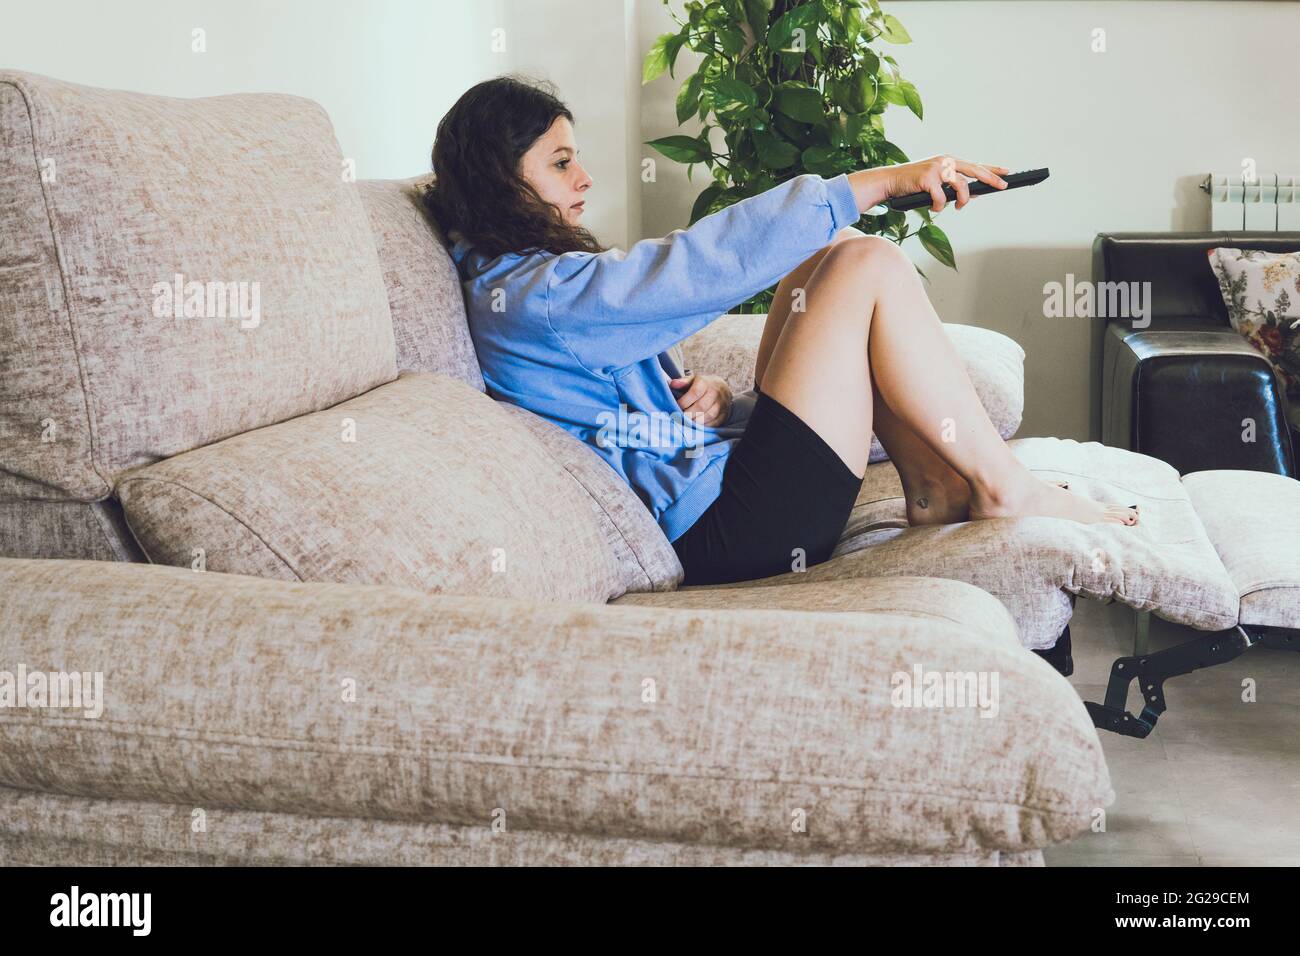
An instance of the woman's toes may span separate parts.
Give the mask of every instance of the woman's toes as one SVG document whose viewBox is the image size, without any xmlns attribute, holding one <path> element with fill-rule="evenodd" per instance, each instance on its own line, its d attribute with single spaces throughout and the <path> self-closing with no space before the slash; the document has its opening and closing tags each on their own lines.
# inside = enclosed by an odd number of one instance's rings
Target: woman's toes
<svg viewBox="0 0 1300 956">
<path fill-rule="evenodd" d="M 1102 507 L 1103 521 L 1121 523 L 1127 525 L 1132 523 L 1133 513 L 1128 509 L 1121 506 L 1108 504 Z"/>
</svg>

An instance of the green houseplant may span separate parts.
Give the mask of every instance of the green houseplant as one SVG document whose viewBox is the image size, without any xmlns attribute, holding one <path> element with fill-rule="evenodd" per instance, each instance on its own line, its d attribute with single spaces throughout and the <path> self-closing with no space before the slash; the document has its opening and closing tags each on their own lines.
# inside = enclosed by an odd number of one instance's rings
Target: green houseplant
<svg viewBox="0 0 1300 956">
<path fill-rule="evenodd" d="M 889 104 L 903 106 L 923 119 L 922 100 L 914 85 L 902 77 L 897 61 L 873 43 L 908 44 L 911 38 L 896 17 L 882 11 L 877 0 L 688 0 L 685 21 L 668 7 L 679 30 L 659 35 L 643 62 L 643 85 L 673 71 L 682 47 L 704 54 L 695 72 L 683 82 L 675 100 L 678 125 L 696 117 L 704 124 L 697 136 L 675 135 L 646 142 L 669 160 L 687 164 L 688 179 L 698 162 L 711 170 L 712 182 L 695 198 L 689 222 L 806 172 L 831 177 L 848 171 L 910 161 L 901 148 L 886 139 L 882 115 Z M 885 215 L 863 217 L 857 225 L 864 233 L 884 235 L 900 243 L 914 234 L 929 253 L 949 267 L 956 268 L 949 239 L 922 208 L 918 229 L 910 230 L 906 213 L 889 210 Z M 767 311 L 775 291 L 769 288 L 736 308 L 742 312 Z M 714 151 L 709 132 L 715 127 L 722 131 L 726 152 Z"/>
</svg>

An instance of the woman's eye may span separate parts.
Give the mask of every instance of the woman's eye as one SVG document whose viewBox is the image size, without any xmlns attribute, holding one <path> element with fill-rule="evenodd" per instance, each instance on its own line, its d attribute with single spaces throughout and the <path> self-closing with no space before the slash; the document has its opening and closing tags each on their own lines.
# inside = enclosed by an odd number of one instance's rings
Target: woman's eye
<svg viewBox="0 0 1300 956">
<path fill-rule="evenodd" d="M 557 167 L 564 168 L 571 161 L 566 160 L 556 163 Z"/>
</svg>

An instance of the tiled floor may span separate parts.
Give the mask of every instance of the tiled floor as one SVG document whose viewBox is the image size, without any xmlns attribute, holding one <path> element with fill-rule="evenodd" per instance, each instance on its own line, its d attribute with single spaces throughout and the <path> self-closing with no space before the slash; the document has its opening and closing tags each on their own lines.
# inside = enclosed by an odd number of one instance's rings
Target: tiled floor
<svg viewBox="0 0 1300 956">
<path fill-rule="evenodd" d="M 1151 735 L 1142 740 L 1099 731 L 1117 798 L 1107 811 L 1106 832 L 1086 834 L 1072 843 L 1045 851 L 1047 865 L 1300 865 L 1300 653 L 1256 646 L 1230 662 L 1165 681 L 1167 709 Z M 1075 669 L 1071 681 L 1084 699 L 1102 701 L 1112 660 L 1131 653 L 1135 613 L 1120 604 L 1103 605 L 1080 598 L 1071 628 Z M 1152 618 L 1149 649 L 1153 651 L 1186 640 L 1189 630 Z M 1243 680 L 1254 679 L 1256 703 L 1243 702 Z M 1129 712 L 1140 712 L 1140 699 L 1130 690 Z"/>
</svg>

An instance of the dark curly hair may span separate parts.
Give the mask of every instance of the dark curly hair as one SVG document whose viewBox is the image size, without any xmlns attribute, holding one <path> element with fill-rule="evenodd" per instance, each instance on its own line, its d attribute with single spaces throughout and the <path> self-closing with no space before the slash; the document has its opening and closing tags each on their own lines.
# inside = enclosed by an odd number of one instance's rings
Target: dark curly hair
<svg viewBox="0 0 1300 956">
<path fill-rule="evenodd" d="M 432 155 L 434 181 L 423 190 L 420 198 L 446 234 L 454 230 L 489 257 L 511 252 L 547 251 L 557 255 L 571 251 L 606 252 L 587 229 L 569 224 L 554 204 L 546 202 L 520 174 L 521 157 L 560 115 L 573 122 L 571 111 L 552 93 L 553 85 L 513 73 L 478 83 L 463 94 L 438 124 Z"/>
</svg>

